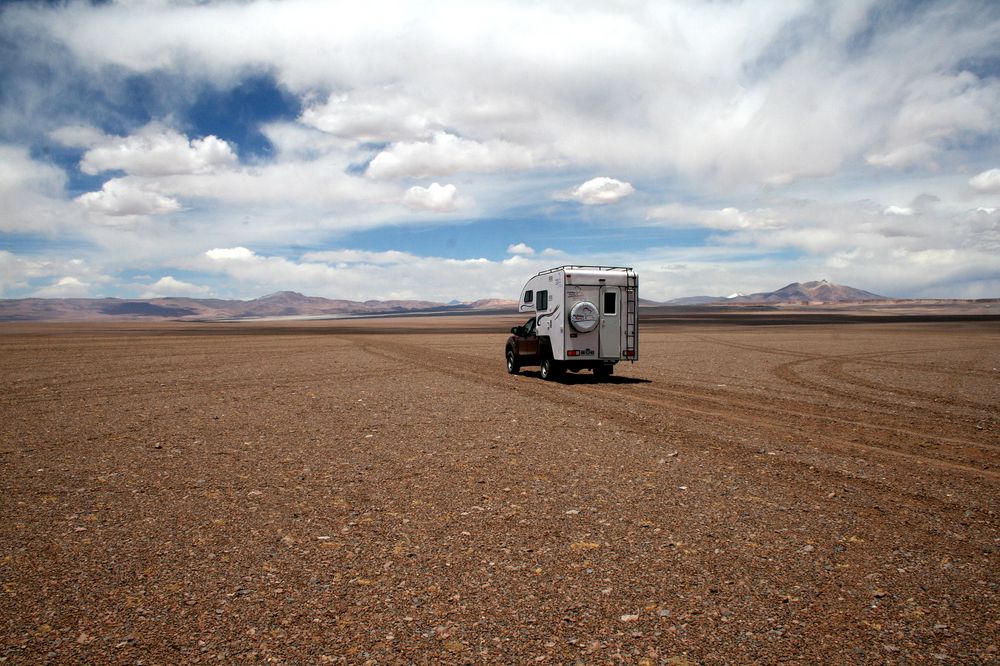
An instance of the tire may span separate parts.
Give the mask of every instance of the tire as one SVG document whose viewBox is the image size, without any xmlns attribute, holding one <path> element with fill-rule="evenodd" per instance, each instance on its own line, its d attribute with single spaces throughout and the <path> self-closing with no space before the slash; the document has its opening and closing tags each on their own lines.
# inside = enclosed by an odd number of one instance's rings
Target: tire
<svg viewBox="0 0 1000 666">
<path fill-rule="evenodd" d="M 506 356 L 507 370 L 509 374 L 518 374 L 520 369 L 519 365 L 514 354 L 513 350 L 507 349 Z"/>
<path fill-rule="evenodd" d="M 540 373 L 543 380 L 551 381 L 557 379 L 562 373 L 562 369 L 561 365 L 550 357 L 545 357 L 541 362 Z"/>
<path fill-rule="evenodd" d="M 610 377 L 613 373 L 614 366 L 609 364 L 603 364 L 605 365 L 594 366 L 594 375 L 599 378 L 606 378 Z"/>
</svg>

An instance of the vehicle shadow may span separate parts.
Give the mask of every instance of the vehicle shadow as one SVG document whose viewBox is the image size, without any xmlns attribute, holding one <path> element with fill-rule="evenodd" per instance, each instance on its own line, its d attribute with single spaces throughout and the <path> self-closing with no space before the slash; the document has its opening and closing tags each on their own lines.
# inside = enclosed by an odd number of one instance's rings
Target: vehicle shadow
<svg viewBox="0 0 1000 666">
<path fill-rule="evenodd" d="M 596 376 L 591 372 L 584 371 L 577 373 L 566 372 L 553 381 L 558 384 L 577 385 L 598 384 L 609 385 L 619 384 L 622 385 L 629 384 L 652 383 L 652 380 L 642 378 L 612 375 L 608 377 L 602 378 Z M 541 376 L 540 371 L 522 370 L 520 374 L 541 380 Z"/>
</svg>

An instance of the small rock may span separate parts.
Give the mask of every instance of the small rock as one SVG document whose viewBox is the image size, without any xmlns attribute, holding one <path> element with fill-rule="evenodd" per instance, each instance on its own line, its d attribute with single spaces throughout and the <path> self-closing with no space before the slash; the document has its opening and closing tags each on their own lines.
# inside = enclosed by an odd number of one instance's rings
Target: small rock
<svg viewBox="0 0 1000 666">
<path fill-rule="evenodd" d="M 671 611 L 667 609 L 661 609 L 656 613 L 660 617 L 667 617 L 671 616 Z"/>
<path fill-rule="evenodd" d="M 633 622 L 639 620 L 639 615 L 631 614 L 625 614 L 620 617 L 622 622 Z"/>
<path fill-rule="evenodd" d="M 805 545 L 802 550 L 805 552 L 813 552 L 815 548 L 811 545 Z"/>
</svg>

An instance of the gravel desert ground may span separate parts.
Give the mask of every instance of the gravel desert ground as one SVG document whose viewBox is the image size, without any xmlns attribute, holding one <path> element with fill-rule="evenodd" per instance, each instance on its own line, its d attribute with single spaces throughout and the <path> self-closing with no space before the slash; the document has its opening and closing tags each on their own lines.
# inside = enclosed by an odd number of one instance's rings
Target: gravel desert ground
<svg viewBox="0 0 1000 666">
<path fill-rule="evenodd" d="M 998 508 L 1000 469 L 1000 324 L 995 321 L 812 323 L 651 319 L 641 328 L 641 360 L 600 384 L 589 373 L 544 383 L 532 369 L 510 377 L 502 364 L 503 341 L 517 317 L 467 317 L 304 322 L 204 324 L 8 324 L 0 328 L 0 660 L 9 663 L 628 663 L 997 663 L 1000 638 Z"/>
</svg>

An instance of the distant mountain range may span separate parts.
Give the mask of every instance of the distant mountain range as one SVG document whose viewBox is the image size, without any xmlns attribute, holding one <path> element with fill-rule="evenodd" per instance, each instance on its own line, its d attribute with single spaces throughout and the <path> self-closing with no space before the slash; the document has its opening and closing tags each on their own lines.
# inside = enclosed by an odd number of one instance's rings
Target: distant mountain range
<svg viewBox="0 0 1000 666">
<path fill-rule="evenodd" d="M 420 313 L 461 313 L 493 311 L 516 312 L 517 301 L 497 299 L 484 299 L 466 303 L 454 301 L 447 303 L 414 300 L 360 301 L 311 297 L 293 291 L 282 291 L 252 300 L 203 299 L 172 297 L 149 299 L 43 299 L 37 298 L 0 300 L 0 321 L 79 321 L 135 319 L 210 320 L 335 316 Z M 671 306 L 761 304 L 835 303 L 891 300 L 866 291 L 821 280 L 803 283 L 793 283 L 775 291 L 725 296 L 697 296 L 674 299 L 662 303 L 640 298 L 640 306 Z"/>
<path fill-rule="evenodd" d="M 795 282 L 772 292 L 760 292 L 749 294 L 735 293 L 728 296 L 696 296 L 673 299 L 660 304 L 682 306 L 718 304 L 768 304 L 791 303 L 833 303 L 890 300 L 890 298 L 852 287 L 834 284 L 824 280 L 801 283 Z"/>
<path fill-rule="evenodd" d="M 251 300 L 234 300 L 169 297 L 150 299 L 120 299 L 116 298 L 86 299 L 77 298 L 57 299 L 32 298 L 0 301 L 0 321 L 84 321 L 130 319 L 214 320 L 289 317 L 317 317 L 330 316 L 449 312 L 474 312 L 516 309 L 516 302 L 496 299 L 484 299 L 466 303 L 443 303 L 411 300 L 369 301 L 364 302 L 308 296 L 293 291 L 282 291 Z"/>
</svg>

